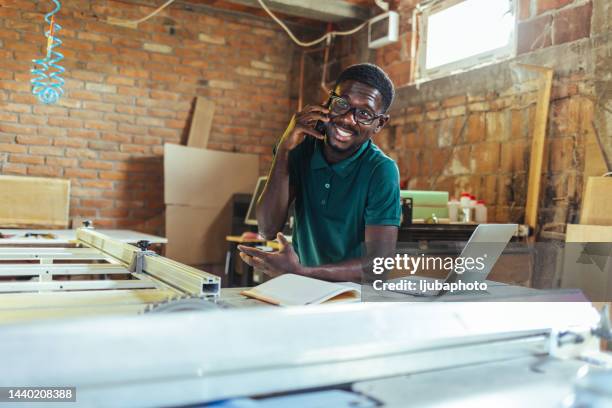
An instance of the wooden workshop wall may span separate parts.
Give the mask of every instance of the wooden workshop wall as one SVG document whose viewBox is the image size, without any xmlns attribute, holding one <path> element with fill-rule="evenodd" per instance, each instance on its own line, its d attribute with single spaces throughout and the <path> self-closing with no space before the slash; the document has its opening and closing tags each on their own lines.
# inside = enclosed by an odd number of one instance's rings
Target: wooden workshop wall
<svg viewBox="0 0 612 408">
<path fill-rule="evenodd" d="M 392 9 L 400 11 L 400 42 L 375 50 L 368 50 L 366 33 L 336 41 L 333 50 L 335 61 L 344 66 L 363 61 L 375 62 L 387 71 L 398 88 L 397 98 L 392 108 L 390 124 L 375 141 L 398 162 L 402 178 L 410 189 L 433 189 L 448 190 L 453 196 L 467 190 L 486 200 L 491 220 L 501 222 L 523 222 L 536 95 L 533 78 L 516 71 L 506 62 L 422 84 L 418 89 L 408 84 L 411 77 L 411 21 L 415 0 L 392 1 Z M 539 224 L 545 233 L 564 233 L 565 223 L 577 220 L 585 177 L 605 170 L 593 148 L 596 134 L 600 137 L 608 156 L 612 158 L 612 117 L 610 113 L 610 26 L 612 8 L 610 0 L 517 0 L 519 9 L 517 62 L 550 67 L 555 71 L 548 121 L 539 217 Z M 457 29 L 461 30 L 461 22 L 457 22 Z"/>
<path fill-rule="evenodd" d="M 262 173 L 269 166 L 272 144 L 285 128 L 290 112 L 289 79 L 294 48 L 283 32 L 271 20 L 214 11 L 209 8 L 190 11 L 179 5 L 169 8 L 158 17 L 141 24 L 138 30 L 107 24 L 105 18 L 137 19 L 154 10 L 134 3 L 156 5 L 160 2 L 140 2 L 77 0 L 65 1 L 56 21 L 64 27 L 58 34 L 64 43 L 59 50 L 66 56 L 61 64 L 66 68 L 66 94 L 57 105 L 44 106 L 30 94 L 31 60 L 42 56 L 44 43 L 42 17 L 49 9 L 49 2 L 30 0 L 3 0 L 0 4 L 0 174 L 61 177 L 72 180 L 71 217 L 93 218 L 100 227 L 127 227 L 157 233 L 163 229 L 163 202 L 162 157 L 164 142 L 179 143 L 187 135 L 194 98 L 199 95 L 213 99 L 216 106 L 209 147 L 213 149 L 261 154 Z"/>
</svg>

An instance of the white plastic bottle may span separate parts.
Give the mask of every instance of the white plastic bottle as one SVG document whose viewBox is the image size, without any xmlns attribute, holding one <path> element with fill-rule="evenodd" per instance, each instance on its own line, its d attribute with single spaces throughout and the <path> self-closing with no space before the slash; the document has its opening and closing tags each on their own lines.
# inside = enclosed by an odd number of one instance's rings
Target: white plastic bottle
<svg viewBox="0 0 612 408">
<path fill-rule="evenodd" d="M 476 205 L 475 208 L 475 221 L 480 224 L 481 223 L 486 223 L 487 221 L 487 208 L 484 200 L 478 200 Z"/>
<path fill-rule="evenodd" d="M 468 223 L 472 221 L 471 209 L 470 208 L 471 199 L 470 194 L 466 192 L 462 192 L 460 199 L 460 208 L 459 221 L 461 222 Z"/>
<path fill-rule="evenodd" d="M 449 216 L 450 222 L 458 222 L 459 220 L 459 213 L 461 206 L 460 202 L 454 198 L 452 198 L 447 204 L 449 212 Z"/>
<path fill-rule="evenodd" d="M 470 202 L 470 194 L 466 192 L 462 192 L 460 196 L 460 204 L 462 208 L 468 207 Z"/>
</svg>

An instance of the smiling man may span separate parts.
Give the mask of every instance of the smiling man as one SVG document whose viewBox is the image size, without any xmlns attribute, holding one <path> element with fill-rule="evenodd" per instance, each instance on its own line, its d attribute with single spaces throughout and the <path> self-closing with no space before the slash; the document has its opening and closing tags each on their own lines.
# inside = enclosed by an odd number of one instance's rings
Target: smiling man
<svg viewBox="0 0 612 408">
<path fill-rule="evenodd" d="M 278 238 L 282 249 L 274 254 L 239 245 L 241 258 L 250 265 L 263 269 L 266 274 L 274 276 L 284 273 L 293 273 L 326 280 L 341 281 L 359 281 L 365 260 L 364 243 L 376 248 L 377 254 L 391 252 L 395 247 L 400 219 L 399 173 L 395 162 L 384 154 L 370 139 L 388 123 L 387 111 L 393 100 L 394 90 L 393 84 L 383 70 L 372 64 L 356 64 L 341 73 L 325 106 L 308 106 L 294 115 L 287 129 L 276 146 L 276 153 L 266 186 L 257 204 L 257 216 L 260 234 L 269 239 Z M 292 246 L 280 232 L 286 221 L 289 206 L 295 199 L 295 223 Z M 368 255 L 373 255 L 368 248 Z"/>
</svg>

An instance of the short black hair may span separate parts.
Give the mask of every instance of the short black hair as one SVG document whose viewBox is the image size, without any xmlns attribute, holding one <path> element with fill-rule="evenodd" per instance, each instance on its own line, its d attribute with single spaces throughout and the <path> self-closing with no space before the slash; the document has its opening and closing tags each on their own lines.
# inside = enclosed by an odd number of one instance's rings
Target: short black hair
<svg viewBox="0 0 612 408">
<path fill-rule="evenodd" d="M 348 80 L 353 80 L 370 86 L 378 90 L 382 94 L 383 112 L 387 111 L 393 101 L 395 92 L 393 83 L 387 74 L 378 66 L 370 63 L 359 63 L 351 66 L 345 69 L 339 76 L 334 87 L 336 87 L 342 82 Z"/>
</svg>

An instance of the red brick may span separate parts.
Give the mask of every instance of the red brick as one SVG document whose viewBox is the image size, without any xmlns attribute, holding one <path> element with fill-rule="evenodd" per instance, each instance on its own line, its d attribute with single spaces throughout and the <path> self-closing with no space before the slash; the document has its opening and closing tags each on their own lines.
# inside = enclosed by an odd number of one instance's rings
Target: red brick
<svg viewBox="0 0 612 408">
<path fill-rule="evenodd" d="M 21 125 L 15 124 L 4 123 L 0 123 L 0 133 L 4 132 L 6 133 L 24 135 L 33 135 L 37 133 L 37 131 L 35 127 Z"/>
<path fill-rule="evenodd" d="M 127 209 L 122 209 L 114 208 L 112 209 L 101 209 L 100 211 L 100 215 L 104 217 L 110 217 L 114 218 L 121 217 L 126 217 L 129 215 L 130 211 Z"/>
<path fill-rule="evenodd" d="M 27 167 L 27 174 L 34 176 L 57 177 L 61 177 L 64 170 L 60 167 L 58 167 L 43 165 L 31 165 Z"/>
<path fill-rule="evenodd" d="M 146 146 L 142 145 L 128 144 L 123 144 L 119 147 L 122 152 L 135 153 L 148 153 L 150 150 L 150 148 Z"/>
<path fill-rule="evenodd" d="M 86 71 L 75 70 L 71 71 L 70 70 L 70 75 L 74 78 L 86 81 L 93 82 L 103 82 L 104 80 L 105 75 L 98 73 L 90 71 Z"/>
<path fill-rule="evenodd" d="M 537 13 L 539 14 L 544 12 L 550 10 L 558 9 L 568 4 L 573 2 L 575 0 L 533 0 L 537 2 Z"/>
<path fill-rule="evenodd" d="M 123 172 L 102 171 L 100 173 L 100 177 L 101 179 L 110 180 L 124 180 L 128 179 L 129 175 L 127 173 Z"/>
<path fill-rule="evenodd" d="M 44 164 L 45 160 L 44 156 L 22 155 L 12 154 L 9 157 L 9 162 L 17 163 L 30 164 L 40 164 L 38 165 Z"/>
<path fill-rule="evenodd" d="M 50 117 L 49 120 L 49 125 L 54 126 L 66 128 L 82 128 L 84 123 L 80 120 L 76 119 L 62 118 Z"/>
<path fill-rule="evenodd" d="M 61 147 L 39 146 L 30 146 L 29 149 L 29 153 L 31 154 L 35 154 L 55 156 L 63 156 L 64 154 L 64 149 Z"/>
<path fill-rule="evenodd" d="M 58 116 L 66 116 L 68 115 L 68 111 L 67 109 L 54 106 L 44 105 L 36 105 L 33 109 L 34 113 L 36 114 L 53 116 L 57 117 Z"/>
<path fill-rule="evenodd" d="M 52 138 L 44 136 L 20 136 L 22 135 L 16 137 L 17 143 L 18 143 L 26 145 L 51 145 L 52 143 Z"/>
<path fill-rule="evenodd" d="M 87 188 L 104 189 L 112 189 L 113 187 L 113 183 L 112 181 L 92 180 L 82 180 L 81 183 L 82 186 Z"/>
<path fill-rule="evenodd" d="M 554 16 L 554 29 L 553 44 L 560 44 L 577 40 L 583 38 L 589 37 L 591 29 L 592 2 L 590 2 L 583 5 L 562 10 Z"/>
<path fill-rule="evenodd" d="M 532 0 L 519 0 L 518 6 L 518 10 L 519 20 L 523 20 L 528 19 L 531 15 L 531 4 Z M 536 1 L 538 0 L 534 0 L 532 1 Z"/>
<path fill-rule="evenodd" d="M 96 92 L 92 91 L 80 90 L 75 90 L 70 92 L 70 96 L 77 99 L 81 100 L 94 101 L 100 101 L 102 100 L 102 96 Z"/>
<path fill-rule="evenodd" d="M 27 114 L 21 114 L 19 117 L 19 121 L 21 124 L 32 125 L 46 125 L 49 119 L 45 116 L 35 116 Z"/>
<path fill-rule="evenodd" d="M 132 86 L 134 85 L 134 79 L 120 76 L 109 76 L 106 81 L 109 84 L 113 85 Z"/>
<path fill-rule="evenodd" d="M 147 128 L 142 126 L 137 126 L 125 124 L 119 124 L 118 128 L 119 132 L 123 132 L 125 133 L 143 135 L 147 134 Z"/>
<path fill-rule="evenodd" d="M 105 141 L 114 142 L 127 143 L 132 141 L 132 136 L 119 133 L 103 133 L 101 136 L 101 140 Z"/>
<path fill-rule="evenodd" d="M 547 47 L 552 44 L 552 38 L 551 34 L 552 30 L 552 15 L 546 15 L 519 23 L 518 28 L 517 53 L 520 54 L 526 53 L 534 50 Z"/>
<path fill-rule="evenodd" d="M 86 109 L 96 110 L 94 111 L 110 112 L 114 111 L 115 107 L 114 105 L 106 103 L 90 102 L 84 102 L 82 106 Z"/>
<path fill-rule="evenodd" d="M 89 121 L 84 121 L 84 126 L 86 129 L 90 129 L 107 131 L 111 131 L 115 130 L 117 126 L 115 123 L 104 121 L 97 121 L 87 120 Z"/>
<path fill-rule="evenodd" d="M 81 168 L 92 169 L 110 170 L 113 168 L 113 164 L 111 162 L 103 161 L 98 161 L 84 160 L 80 162 Z"/>
<path fill-rule="evenodd" d="M 68 168 L 70 169 L 66 169 L 64 175 L 69 178 L 86 178 L 93 179 L 97 178 L 97 172 L 93 170 L 85 170 L 77 168 Z M 84 204 L 82 199 L 81 204 L 86 206 L 88 205 Z"/>
<path fill-rule="evenodd" d="M 85 207 L 104 208 L 112 207 L 113 203 L 113 201 L 112 200 L 104 199 L 81 199 L 81 205 Z"/>
<path fill-rule="evenodd" d="M 46 162 L 47 165 L 55 166 L 60 167 L 66 168 L 67 167 L 76 167 L 78 163 L 77 159 L 73 158 L 65 158 L 51 157 L 47 157 Z"/>
<path fill-rule="evenodd" d="M 76 147 L 85 147 L 87 143 L 85 140 L 79 139 L 72 137 L 62 137 L 60 138 L 55 138 L 53 142 L 54 147 L 55 146 Z"/>
<path fill-rule="evenodd" d="M 27 166 L 22 164 L 16 164 L 6 163 L 2 165 L 2 170 L 3 174 L 13 174 L 26 175 L 27 173 Z"/>
</svg>

